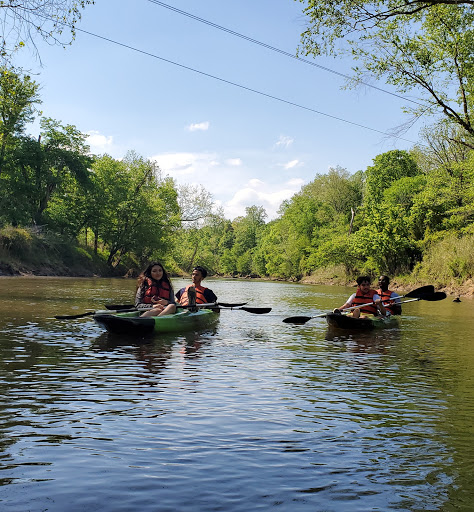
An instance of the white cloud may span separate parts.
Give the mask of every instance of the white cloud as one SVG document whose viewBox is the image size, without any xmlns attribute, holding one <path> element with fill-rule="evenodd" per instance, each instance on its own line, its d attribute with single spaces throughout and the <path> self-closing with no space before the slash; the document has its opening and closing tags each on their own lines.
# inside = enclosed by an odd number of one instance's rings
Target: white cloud
<svg viewBox="0 0 474 512">
<path fill-rule="evenodd" d="M 294 168 L 297 166 L 301 165 L 300 161 L 297 159 L 293 159 L 295 160 L 290 161 L 285 164 L 283 164 L 283 166 L 286 170 Z"/>
<path fill-rule="evenodd" d="M 267 180 L 261 166 L 257 166 L 257 170 L 249 170 L 246 165 L 232 165 L 232 160 L 215 153 L 199 153 L 183 152 L 181 153 L 168 153 L 155 155 L 149 158 L 157 162 L 163 173 L 175 179 L 178 185 L 189 185 L 196 186 L 201 185 L 211 193 L 217 206 L 222 206 L 226 218 L 233 219 L 238 216 L 244 216 L 246 207 L 255 205 L 264 207 L 268 215 L 268 220 L 275 218 L 282 201 L 290 198 L 298 191 L 304 183 L 304 179 L 280 179 L 279 173 L 266 171 Z"/>
<path fill-rule="evenodd" d="M 215 154 L 207 153 L 171 153 L 153 156 L 149 159 L 156 161 L 162 171 L 174 178 L 185 175 L 197 175 L 207 173 L 209 168 L 219 165 Z"/>
<path fill-rule="evenodd" d="M 88 136 L 86 142 L 90 146 L 92 154 L 97 154 L 107 152 L 107 150 L 111 148 L 113 143 L 113 136 L 107 136 L 100 134 L 98 131 L 92 130 L 87 132 Z"/>
<path fill-rule="evenodd" d="M 210 123 L 209 121 L 205 121 L 207 122 L 195 123 L 191 124 L 187 127 L 188 131 L 194 132 L 195 131 L 206 131 L 209 129 Z"/>
<path fill-rule="evenodd" d="M 279 139 L 278 140 L 275 144 L 275 147 L 279 148 L 280 147 L 287 148 L 294 143 L 294 139 L 288 136 L 286 136 L 280 135 Z"/>
<path fill-rule="evenodd" d="M 241 166 L 242 164 L 242 160 L 239 158 L 234 158 L 232 159 L 227 159 L 226 162 L 228 165 L 233 166 Z"/>
<path fill-rule="evenodd" d="M 260 187 L 265 184 L 264 182 L 259 179 L 255 178 L 253 179 L 251 179 L 248 183 L 249 186 L 253 188 L 257 188 Z"/>
<path fill-rule="evenodd" d="M 248 186 L 236 191 L 232 199 L 226 202 L 222 205 L 227 217 L 232 219 L 238 216 L 244 216 L 246 207 L 255 205 L 263 207 L 268 215 L 268 220 L 276 218 L 279 207 L 284 200 L 289 199 L 299 190 L 304 180 L 293 180 L 284 184 L 279 184 L 270 186 L 258 179 L 253 179 L 249 181 Z"/>
</svg>

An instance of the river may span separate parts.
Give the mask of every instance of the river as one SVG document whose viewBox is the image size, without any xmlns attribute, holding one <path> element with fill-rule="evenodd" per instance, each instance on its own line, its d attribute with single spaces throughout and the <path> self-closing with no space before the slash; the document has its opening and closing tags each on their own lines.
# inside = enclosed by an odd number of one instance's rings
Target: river
<svg viewBox="0 0 474 512">
<path fill-rule="evenodd" d="M 0 278 L 1 491 L 0 510 L 19 512 L 139 511 L 143 512 L 248 511 L 469 511 L 474 510 L 474 300 L 406 303 L 400 327 L 369 333 L 339 334 L 329 330 L 323 317 L 298 326 L 282 323 L 283 318 L 295 315 L 316 315 L 342 304 L 354 288 L 237 280 L 205 280 L 223 302 L 248 302 L 248 306 L 270 306 L 274 309 L 265 316 L 238 310 L 223 311 L 213 331 L 156 337 L 146 345 L 133 338 L 107 334 L 89 317 L 73 320 L 55 320 L 53 315 L 81 313 L 90 309 L 103 309 L 105 303 L 131 303 L 135 284 L 131 279 Z M 174 282 L 176 289 L 187 283 L 177 278 Z"/>
</svg>

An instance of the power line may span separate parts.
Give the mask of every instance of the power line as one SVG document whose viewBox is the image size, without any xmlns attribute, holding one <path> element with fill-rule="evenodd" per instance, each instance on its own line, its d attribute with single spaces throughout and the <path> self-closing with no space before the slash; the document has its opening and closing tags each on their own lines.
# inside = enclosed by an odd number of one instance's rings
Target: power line
<svg viewBox="0 0 474 512">
<path fill-rule="evenodd" d="M 372 84 L 359 80 L 327 67 L 318 64 L 312 61 L 294 55 L 286 51 L 257 40 L 250 37 L 197 16 L 157 0 L 148 0 L 149 2 L 165 8 L 192 19 L 245 40 L 286 56 L 306 64 L 310 65 L 360 84 L 409 102 L 422 106 L 424 105 L 416 101 L 376 86 Z"/>
<path fill-rule="evenodd" d="M 349 124 L 387 136 L 415 144 L 415 142 L 396 135 L 392 134 L 351 121 L 309 107 L 254 89 L 199 70 L 190 67 L 151 53 L 111 39 L 76 27 L 75 30 L 125 48 L 162 61 L 187 70 L 242 89 L 283 103 L 321 115 Z"/>
</svg>

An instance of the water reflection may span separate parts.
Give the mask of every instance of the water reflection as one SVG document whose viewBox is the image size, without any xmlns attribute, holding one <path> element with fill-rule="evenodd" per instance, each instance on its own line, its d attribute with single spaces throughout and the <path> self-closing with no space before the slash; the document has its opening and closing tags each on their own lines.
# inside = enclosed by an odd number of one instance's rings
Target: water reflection
<svg viewBox="0 0 474 512">
<path fill-rule="evenodd" d="M 323 319 L 315 319 L 300 327 L 281 323 L 282 318 L 298 314 L 313 315 L 332 309 L 350 294 L 346 288 L 217 280 L 208 285 L 224 300 L 274 306 L 271 315 L 252 315 L 242 311 L 223 311 L 218 325 L 210 332 L 163 335 L 142 340 L 105 333 L 88 317 L 74 321 L 53 321 L 53 315 L 103 307 L 104 302 L 128 303 L 134 283 L 117 280 L 14 280 L 14 290 L 0 290 L 0 392 L 0 430 L 2 507 L 13 510 L 83 511 L 176 510 L 193 512 L 197 510 L 236 512 L 277 508 L 294 512 L 378 510 L 390 511 L 437 510 L 468 510 L 474 498 L 472 483 L 474 396 L 474 358 L 472 302 L 437 304 L 414 303 L 404 316 L 400 328 L 351 333 L 330 331 Z"/>
<path fill-rule="evenodd" d="M 326 332 L 324 339 L 329 342 L 343 344 L 347 350 L 353 352 L 376 353 L 387 354 L 392 346 L 401 339 L 401 331 L 398 327 L 387 329 L 376 329 L 364 331 L 358 331 L 342 330 L 329 326 Z"/>
</svg>

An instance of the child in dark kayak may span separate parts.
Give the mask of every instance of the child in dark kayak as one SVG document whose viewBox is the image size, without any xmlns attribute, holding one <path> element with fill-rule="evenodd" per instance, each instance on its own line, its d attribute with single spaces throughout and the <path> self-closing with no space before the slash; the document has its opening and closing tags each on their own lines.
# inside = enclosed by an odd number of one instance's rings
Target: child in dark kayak
<svg viewBox="0 0 474 512">
<path fill-rule="evenodd" d="M 359 318 L 361 313 L 364 314 L 369 314 L 386 316 L 387 312 L 376 290 L 371 288 L 371 281 L 369 276 L 359 276 L 356 281 L 358 286 L 356 292 L 352 294 L 342 306 L 332 311 L 335 313 L 339 313 L 345 309 L 360 305 L 361 307 L 353 310 L 351 314 L 354 318 Z"/>
<path fill-rule="evenodd" d="M 162 264 L 158 262 L 153 262 L 141 273 L 138 279 L 136 296 L 135 301 L 135 307 L 140 310 L 146 310 L 140 317 L 162 316 L 176 313 L 176 304 L 172 284 Z"/>
</svg>

